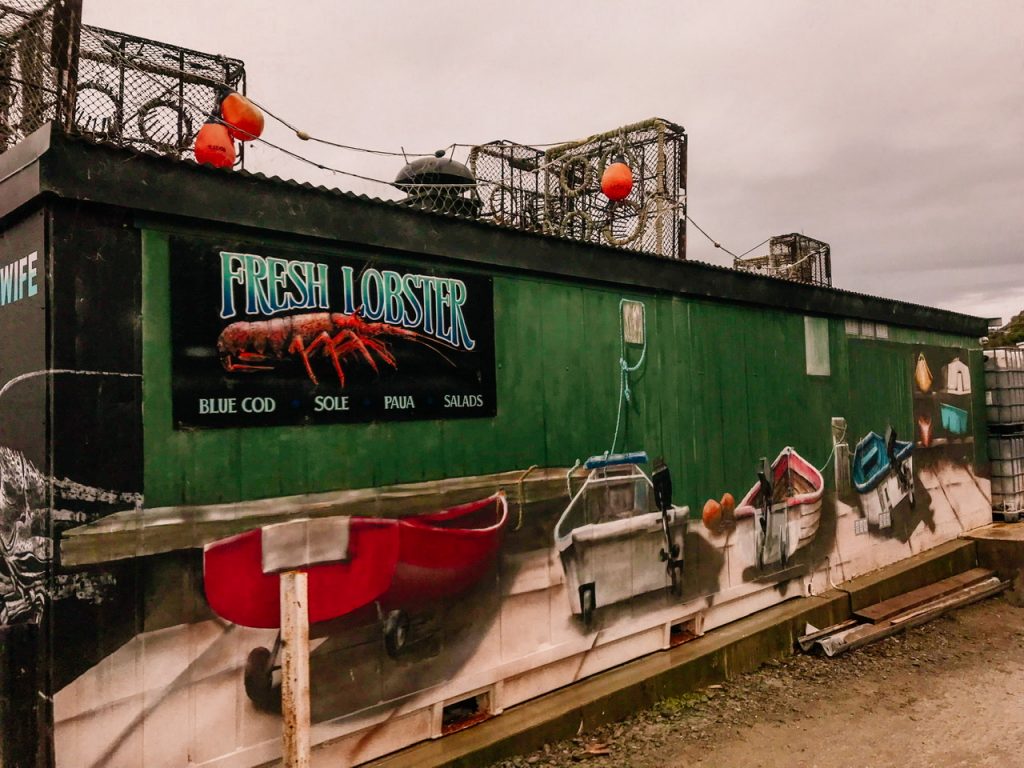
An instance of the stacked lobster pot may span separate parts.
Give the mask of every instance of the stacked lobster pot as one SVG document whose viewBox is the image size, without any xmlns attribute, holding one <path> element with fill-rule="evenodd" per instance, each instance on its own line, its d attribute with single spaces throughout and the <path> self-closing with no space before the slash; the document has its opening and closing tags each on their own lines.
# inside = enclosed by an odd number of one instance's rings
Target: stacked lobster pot
<svg viewBox="0 0 1024 768">
<path fill-rule="evenodd" d="M 989 454 L 992 470 L 992 499 L 994 516 L 1009 522 L 1018 522 L 1024 509 L 1024 348 L 996 348 L 985 351 L 986 405 L 989 434 Z"/>
</svg>

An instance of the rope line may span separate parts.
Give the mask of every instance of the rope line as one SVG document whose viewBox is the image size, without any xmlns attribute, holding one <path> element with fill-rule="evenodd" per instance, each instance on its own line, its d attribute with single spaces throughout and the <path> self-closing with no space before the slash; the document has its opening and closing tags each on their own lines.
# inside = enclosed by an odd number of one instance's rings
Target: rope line
<svg viewBox="0 0 1024 768">
<path fill-rule="evenodd" d="M 690 217 L 689 213 L 685 213 L 685 218 L 717 248 L 722 250 L 731 256 L 735 259 L 739 258 L 730 250 L 726 248 L 718 241 L 711 236 Z M 760 246 L 753 246 L 756 248 Z"/>
<path fill-rule="evenodd" d="M 752 247 L 740 254 L 737 258 L 742 259 L 742 258 L 756 249 L 770 242 L 771 238 L 767 238 L 756 245 Z"/>
</svg>

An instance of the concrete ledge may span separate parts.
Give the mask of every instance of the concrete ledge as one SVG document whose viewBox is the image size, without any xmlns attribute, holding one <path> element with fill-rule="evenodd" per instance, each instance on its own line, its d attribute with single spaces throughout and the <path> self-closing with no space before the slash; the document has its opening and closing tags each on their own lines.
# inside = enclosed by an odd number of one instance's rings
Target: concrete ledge
<svg viewBox="0 0 1024 768">
<path fill-rule="evenodd" d="M 1002 579 L 1011 581 L 1012 585 L 1005 598 L 1013 605 L 1024 606 L 1024 523 L 993 523 L 965 534 L 964 538 L 971 540 L 976 546 L 979 565 L 994 570 Z"/>
<path fill-rule="evenodd" d="M 789 601 L 719 628 L 687 644 L 634 661 L 509 709 L 495 718 L 461 732 L 430 742 L 425 742 L 366 764 L 370 768 L 421 768 L 428 766 L 451 768 L 473 768 L 536 749 L 552 741 L 575 736 L 578 732 L 621 719 L 666 697 L 678 695 L 752 671 L 768 660 L 790 656 L 807 622 L 822 628 L 851 617 L 852 611 L 967 570 L 978 563 L 974 541 L 954 541 L 919 554 L 897 564 L 852 581 L 821 595 Z"/>
</svg>

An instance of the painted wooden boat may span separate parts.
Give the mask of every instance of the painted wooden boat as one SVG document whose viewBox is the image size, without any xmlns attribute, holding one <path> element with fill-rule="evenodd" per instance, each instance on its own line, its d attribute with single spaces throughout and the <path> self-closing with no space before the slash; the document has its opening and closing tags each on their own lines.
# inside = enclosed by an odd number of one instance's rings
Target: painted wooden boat
<svg viewBox="0 0 1024 768">
<path fill-rule="evenodd" d="M 217 615 L 236 624 L 251 627 L 274 628 L 280 627 L 279 570 L 304 570 L 308 575 L 309 619 L 311 623 L 338 618 L 375 602 L 385 609 L 413 610 L 422 603 L 454 596 L 472 587 L 493 566 L 509 514 L 504 493 L 500 493 L 438 512 L 395 519 L 356 517 L 336 518 L 333 523 L 346 542 L 340 559 L 329 562 L 296 562 L 290 553 L 270 550 L 279 546 L 272 525 L 258 528 L 206 545 L 204 552 L 204 581 L 207 600 Z M 290 567 L 280 569 L 273 563 L 285 563 Z"/>
<path fill-rule="evenodd" d="M 884 517 L 906 498 L 914 506 L 913 479 L 913 443 L 896 440 L 894 432 L 889 442 L 879 434 L 872 431 L 859 441 L 854 451 L 852 477 L 855 489 L 859 495 L 861 509 L 871 524 L 886 527 L 892 520 Z"/>
<path fill-rule="evenodd" d="M 737 527 L 748 519 L 753 523 L 755 555 L 758 567 L 762 568 L 778 564 L 784 565 L 800 549 L 812 541 L 819 527 L 824 483 L 821 473 L 791 447 L 785 447 L 772 463 L 763 482 L 759 480 L 741 500 L 735 511 Z M 771 499 L 765 500 L 764 491 L 770 487 Z"/>
<path fill-rule="evenodd" d="M 564 570 L 571 610 L 589 624 L 595 609 L 666 587 L 677 589 L 681 576 L 683 548 L 689 510 L 666 501 L 664 511 L 658 510 L 652 481 L 638 466 L 647 461 L 646 453 L 638 453 L 591 457 L 584 465 L 590 472 L 555 525 L 554 540 Z"/>
</svg>

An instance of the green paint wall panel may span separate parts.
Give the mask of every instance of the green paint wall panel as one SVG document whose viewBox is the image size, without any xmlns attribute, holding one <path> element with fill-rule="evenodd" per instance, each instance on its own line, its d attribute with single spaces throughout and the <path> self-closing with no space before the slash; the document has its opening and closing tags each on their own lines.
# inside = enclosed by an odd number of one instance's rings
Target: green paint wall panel
<svg viewBox="0 0 1024 768">
<path fill-rule="evenodd" d="M 903 437 L 912 435 L 911 344 L 970 347 L 977 392 L 981 358 L 976 340 L 891 327 L 888 341 L 847 336 L 842 318 L 828 319 L 830 376 L 806 375 L 804 315 L 671 295 L 621 292 L 606 286 L 503 273 L 494 275 L 498 412 L 496 418 L 323 426 L 175 431 L 171 425 L 168 270 L 188 266 L 171 264 L 166 234 L 148 229 L 143 234 L 145 492 L 148 505 L 195 504 L 418 481 L 539 466 L 564 466 L 611 448 L 620 394 L 620 302 L 623 298 L 645 302 L 648 344 L 644 366 L 629 376 L 630 400 L 623 403 L 616 450 L 643 450 L 666 459 L 673 470 L 678 499 L 698 514 L 705 499 L 729 491 L 738 498 L 751 486 L 755 461 L 791 445 L 819 467 L 830 457 L 832 416 L 848 419 L 850 441 L 892 423 Z M 976 426 L 976 451 L 984 453 L 983 426 Z M 627 363 L 635 364 L 641 350 L 627 347 Z"/>
</svg>

